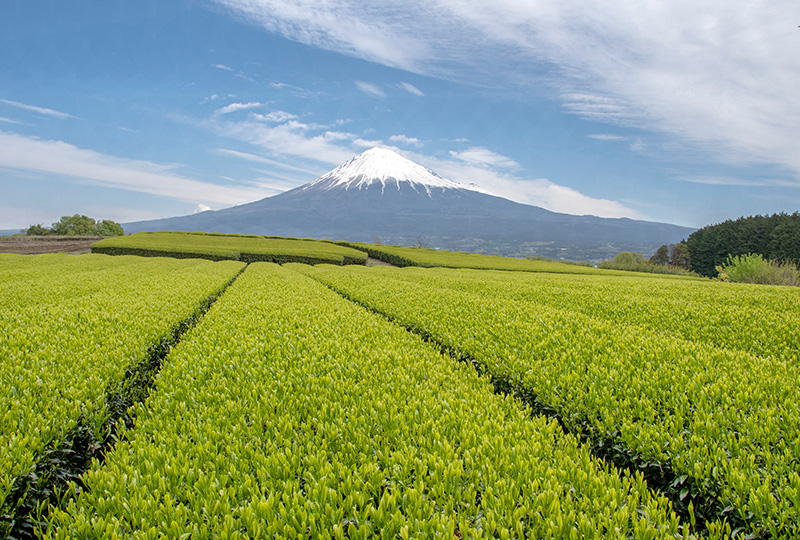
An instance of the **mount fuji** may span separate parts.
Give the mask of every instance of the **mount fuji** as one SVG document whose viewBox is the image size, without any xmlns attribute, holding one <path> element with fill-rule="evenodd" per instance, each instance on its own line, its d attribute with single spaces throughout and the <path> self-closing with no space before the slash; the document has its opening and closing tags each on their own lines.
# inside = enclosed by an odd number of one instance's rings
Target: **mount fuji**
<svg viewBox="0 0 800 540">
<path fill-rule="evenodd" d="M 124 224 L 126 232 L 179 230 L 303 237 L 372 242 L 379 238 L 384 244 L 423 245 L 436 248 L 516 256 L 543 256 L 594 261 L 612 257 L 622 251 L 635 251 L 650 255 L 662 244 L 675 243 L 688 236 L 693 229 L 663 223 L 555 213 L 539 207 L 517 203 L 491 194 L 473 185 L 454 182 L 387 149 L 373 148 L 353 158 L 312 182 L 280 194 L 253 202 L 217 211 L 208 211 L 186 216 Z"/>
</svg>

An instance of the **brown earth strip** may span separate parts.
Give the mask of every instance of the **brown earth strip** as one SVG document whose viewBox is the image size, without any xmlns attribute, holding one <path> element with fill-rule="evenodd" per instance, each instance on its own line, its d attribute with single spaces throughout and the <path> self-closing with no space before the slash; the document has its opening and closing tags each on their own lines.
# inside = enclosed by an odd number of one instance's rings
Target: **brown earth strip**
<svg viewBox="0 0 800 540">
<path fill-rule="evenodd" d="M 380 260 L 369 257 L 368 257 L 366 264 L 366 266 L 370 267 L 375 266 L 391 266 L 393 267 L 396 266 Z"/>
<path fill-rule="evenodd" d="M 103 238 L 101 237 L 24 237 L 0 237 L 0 253 L 29 254 L 55 253 L 62 252 L 72 254 L 78 254 L 89 253 L 91 244 Z"/>
</svg>

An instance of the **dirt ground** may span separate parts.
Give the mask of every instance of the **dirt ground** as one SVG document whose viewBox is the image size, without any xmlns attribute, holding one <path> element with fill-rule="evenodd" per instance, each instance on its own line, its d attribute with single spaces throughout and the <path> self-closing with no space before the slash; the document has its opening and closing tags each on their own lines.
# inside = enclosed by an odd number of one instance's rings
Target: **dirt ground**
<svg viewBox="0 0 800 540">
<path fill-rule="evenodd" d="M 367 261 L 366 266 L 370 267 L 373 266 L 395 266 L 380 260 L 372 258 L 368 258 Z"/>
<path fill-rule="evenodd" d="M 65 252 L 71 254 L 78 254 L 89 253 L 91 244 L 103 238 L 100 237 L 0 237 L 0 253 L 33 254 Z"/>
</svg>

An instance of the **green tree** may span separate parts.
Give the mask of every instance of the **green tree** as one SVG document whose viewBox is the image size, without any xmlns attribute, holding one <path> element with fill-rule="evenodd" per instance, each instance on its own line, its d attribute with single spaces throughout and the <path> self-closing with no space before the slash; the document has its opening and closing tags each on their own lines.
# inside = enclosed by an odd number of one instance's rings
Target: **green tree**
<svg viewBox="0 0 800 540">
<path fill-rule="evenodd" d="M 774 260 L 785 261 L 791 261 L 796 265 L 800 265 L 800 214 L 796 213 L 791 215 L 784 215 L 782 220 L 775 228 L 770 231 L 768 249 L 768 257 Z"/>
<path fill-rule="evenodd" d="M 45 227 L 40 224 L 31 225 L 28 229 L 22 231 L 25 235 L 30 236 L 44 236 L 52 234 L 51 230 Z"/>
<path fill-rule="evenodd" d="M 669 246 L 669 264 L 675 266 L 689 270 L 691 266 L 691 259 L 688 247 L 685 241 L 677 244 L 673 244 Z"/>
<path fill-rule="evenodd" d="M 781 213 L 770 216 L 755 215 L 727 221 L 702 228 L 690 235 L 686 242 L 689 251 L 692 269 L 705 276 L 714 277 L 718 274 L 717 268 L 727 263 L 729 257 L 750 254 L 759 254 L 770 260 L 790 262 L 800 265 L 800 215 L 796 212 L 792 214 Z"/>
<path fill-rule="evenodd" d="M 656 265 L 665 265 L 669 263 L 670 257 L 669 258 L 670 252 L 668 245 L 661 245 L 658 249 L 654 255 L 650 257 L 649 262 Z"/>
<path fill-rule="evenodd" d="M 76 214 L 72 216 L 64 216 L 57 222 L 53 223 L 52 228 L 54 234 L 64 236 L 93 236 L 97 235 L 97 229 L 95 220 L 84 215 Z"/>
<path fill-rule="evenodd" d="M 621 266 L 629 266 L 634 267 L 643 265 L 645 262 L 644 256 L 642 254 L 633 252 L 621 252 L 613 258 L 613 262 Z"/>
<path fill-rule="evenodd" d="M 104 220 L 97 224 L 97 233 L 101 236 L 122 236 L 125 234 L 123 229 L 121 225 L 114 221 L 108 220 Z"/>
</svg>

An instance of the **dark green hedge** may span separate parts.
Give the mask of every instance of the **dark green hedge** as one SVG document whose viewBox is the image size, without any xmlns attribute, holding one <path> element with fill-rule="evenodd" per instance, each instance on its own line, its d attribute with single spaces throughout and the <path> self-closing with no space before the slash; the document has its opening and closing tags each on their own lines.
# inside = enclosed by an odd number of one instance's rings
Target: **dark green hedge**
<svg viewBox="0 0 800 540">
<path fill-rule="evenodd" d="M 161 250 L 148 249 L 131 247 L 119 247 L 93 246 L 91 252 L 112 255 L 131 255 L 149 257 L 193 258 L 217 261 L 228 260 L 237 260 L 248 263 L 257 262 L 270 262 L 279 264 L 292 263 L 298 263 L 314 265 L 319 264 L 332 264 L 336 265 L 353 264 L 363 264 L 363 261 L 350 257 L 343 257 L 343 259 L 306 256 L 300 255 L 286 255 L 259 253 L 234 252 L 226 253 L 192 252 Z"/>
<path fill-rule="evenodd" d="M 766 259 L 793 263 L 800 266 L 800 213 L 796 212 L 792 214 L 781 213 L 768 216 L 760 215 L 740 218 L 705 227 L 691 234 L 686 242 L 690 254 L 692 270 L 706 276 L 713 277 L 717 275 L 716 266 L 723 265 L 731 255 L 736 256 L 752 253 L 761 255 Z"/>
</svg>

